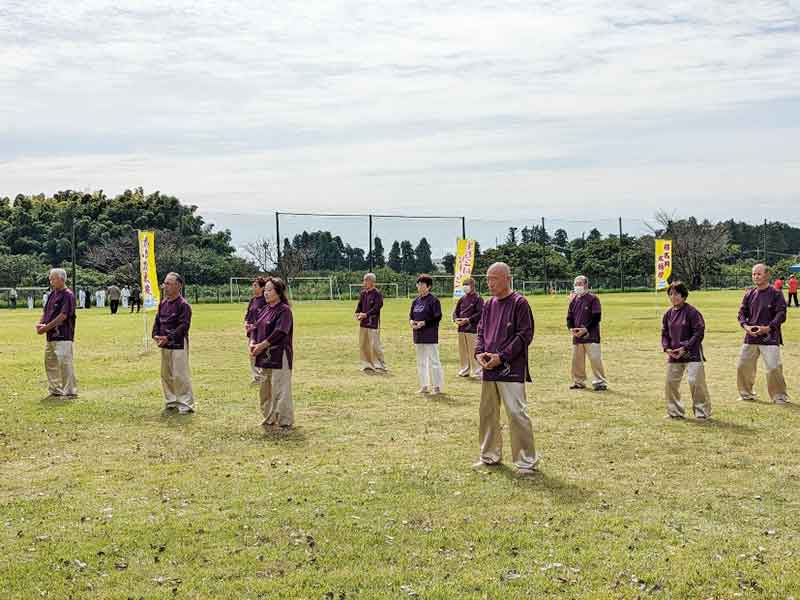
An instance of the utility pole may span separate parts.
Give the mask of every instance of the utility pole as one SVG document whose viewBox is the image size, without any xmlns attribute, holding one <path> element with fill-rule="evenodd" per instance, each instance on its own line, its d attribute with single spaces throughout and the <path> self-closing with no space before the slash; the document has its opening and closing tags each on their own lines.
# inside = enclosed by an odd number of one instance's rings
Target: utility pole
<svg viewBox="0 0 800 600">
<path fill-rule="evenodd" d="M 280 228 L 280 224 L 279 217 L 280 213 L 276 211 L 275 216 L 276 240 L 277 258 L 277 262 L 280 263 L 281 257 L 281 245 Z M 278 266 L 276 263 L 276 268 Z"/>
<path fill-rule="evenodd" d="M 767 220 L 765 217 L 764 221 L 763 232 L 763 241 L 764 259 L 764 263 L 768 265 L 767 244 Z"/>
<path fill-rule="evenodd" d="M 76 244 L 76 230 L 74 208 L 71 214 L 71 249 L 72 257 L 71 255 L 72 265 L 72 289 L 77 292 L 77 276 L 76 261 L 77 257 Z"/>
<path fill-rule="evenodd" d="M 545 286 L 545 294 L 547 294 L 549 290 L 548 279 L 547 263 L 546 246 L 546 239 L 545 220 L 543 216 L 541 219 L 541 228 L 543 255 L 543 270 Z"/>
<path fill-rule="evenodd" d="M 372 271 L 374 270 L 374 259 L 373 252 L 374 254 L 373 243 L 373 216 L 371 213 L 369 216 L 369 270 Z"/>
<path fill-rule="evenodd" d="M 619 265 L 620 285 L 620 289 L 624 291 L 624 280 L 623 257 L 623 236 L 622 219 L 623 218 L 619 217 Z"/>
</svg>

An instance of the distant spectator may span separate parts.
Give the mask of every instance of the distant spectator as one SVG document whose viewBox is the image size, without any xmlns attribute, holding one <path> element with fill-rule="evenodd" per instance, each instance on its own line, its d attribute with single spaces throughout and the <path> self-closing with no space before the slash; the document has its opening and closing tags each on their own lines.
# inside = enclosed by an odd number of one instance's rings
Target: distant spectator
<svg viewBox="0 0 800 600">
<path fill-rule="evenodd" d="M 120 288 L 113 284 L 107 288 L 107 290 L 110 306 L 111 314 L 116 314 L 118 310 L 122 294 Z"/>
<path fill-rule="evenodd" d="M 135 306 L 136 308 L 136 312 L 139 313 L 142 305 L 141 292 L 138 286 L 134 285 L 131 291 L 130 300 L 130 311 L 132 314 Z"/>
<path fill-rule="evenodd" d="M 788 306 L 792 306 L 792 299 L 794 299 L 794 306 L 796 307 L 800 306 L 798 303 L 798 281 L 794 273 L 792 273 L 788 281 L 789 302 Z"/>
</svg>

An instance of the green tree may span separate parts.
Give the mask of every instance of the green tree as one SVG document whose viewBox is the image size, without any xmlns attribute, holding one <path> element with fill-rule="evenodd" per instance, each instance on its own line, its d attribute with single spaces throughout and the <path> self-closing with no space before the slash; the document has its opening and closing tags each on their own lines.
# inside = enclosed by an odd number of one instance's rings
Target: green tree
<svg viewBox="0 0 800 600">
<path fill-rule="evenodd" d="M 402 272 L 411 274 L 417 272 L 416 261 L 413 247 L 410 241 L 405 240 L 400 243 L 400 254 L 401 270 Z"/>
<path fill-rule="evenodd" d="M 400 244 L 396 239 L 392 245 L 388 256 L 388 260 L 387 264 L 388 268 L 396 272 L 402 272 L 402 266 Z"/>
<path fill-rule="evenodd" d="M 432 260 L 432 253 L 430 245 L 426 238 L 422 237 L 414 251 L 415 265 L 415 270 L 419 272 L 431 273 L 435 269 Z"/>
</svg>

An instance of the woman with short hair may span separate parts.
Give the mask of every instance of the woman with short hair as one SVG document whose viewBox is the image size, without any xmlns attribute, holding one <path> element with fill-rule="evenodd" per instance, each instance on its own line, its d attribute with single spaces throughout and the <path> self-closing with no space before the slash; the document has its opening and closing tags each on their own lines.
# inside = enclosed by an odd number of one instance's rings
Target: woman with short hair
<svg viewBox="0 0 800 600">
<path fill-rule="evenodd" d="M 261 382 L 261 371 L 255 364 L 255 357 L 249 353 L 250 343 L 251 336 L 260 315 L 266 305 L 266 301 L 264 297 L 264 287 L 267 281 L 266 277 L 256 277 L 252 283 L 252 296 L 247 307 L 243 323 L 245 334 L 248 339 L 248 352 L 250 361 L 251 373 L 251 383 L 256 384 Z"/>
<path fill-rule="evenodd" d="M 477 329 L 481 316 L 484 303 L 482 297 L 476 292 L 475 281 L 471 276 L 462 280 L 462 288 L 463 294 L 457 301 L 453 314 L 453 320 L 458 328 L 458 344 L 460 368 L 458 375 L 462 377 L 468 377 L 473 376 L 480 379 L 481 373 L 481 368 L 475 357 L 475 348 Z"/>
<path fill-rule="evenodd" d="M 255 365 L 261 369 L 260 405 L 264 419 L 261 426 L 266 430 L 279 426 L 287 430 L 294 424 L 294 413 L 291 388 L 293 359 L 293 316 L 286 293 L 286 284 L 279 277 L 268 277 L 263 289 L 266 303 L 251 335 L 251 354 L 255 359 Z"/>
<path fill-rule="evenodd" d="M 418 295 L 412 302 L 409 315 L 417 357 L 417 369 L 421 387 L 417 392 L 421 394 L 440 394 L 443 390 L 443 371 L 439 355 L 438 344 L 438 332 L 442 314 L 441 304 L 438 298 L 431 293 L 433 279 L 428 274 L 421 274 L 417 279 L 416 284 Z"/>
<path fill-rule="evenodd" d="M 704 338 L 705 324 L 702 314 L 694 307 L 686 302 L 689 294 L 687 286 L 679 281 L 675 281 L 666 289 L 672 306 L 664 315 L 662 321 L 662 347 L 668 358 L 665 391 L 668 416 L 672 418 L 686 418 L 680 395 L 680 386 L 684 373 L 688 370 L 688 381 L 692 398 L 694 416 L 699 419 L 708 419 L 711 415 L 711 404 L 705 376 L 702 343 Z"/>
</svg>

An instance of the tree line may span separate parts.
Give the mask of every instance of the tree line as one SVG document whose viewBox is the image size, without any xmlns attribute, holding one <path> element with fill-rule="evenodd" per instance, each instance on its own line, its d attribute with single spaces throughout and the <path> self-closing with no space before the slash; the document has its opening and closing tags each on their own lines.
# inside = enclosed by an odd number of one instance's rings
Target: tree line
<svg viewBox="0 0 800 600">
<path fill-rule="evenodd" d="M 217 230 L 197 212 L 197 206 L 182 204 L 178 198 L 156 192 L 146 194 L 140 187 L 109 198 L 103 191 L 86 192 L 64 191 L 51 195 L 0 197 L 0 287 L 45 285 L 47 271 L 52 265 L 71 269 L 74 252 L 79 282 L 88 287 L 106 285 L 111 282 L 132 285 L 138 281 L 139 260 L 135 234 L 138 229 L 155 229 L 159 272 L 180 271 L 194 285 L 226 284 L 230 277 L 246 277 L 270 271 L 289 278 L 303 273 L 362 272 L 371 269 L 404 274 L 438 271 L 428 240 L 423 237 L 415 244 L 408 240 L 393 240 L 387 253 L 381 237 L 374 237 L 372 250 L 350 245 L 329 231 L 306 231 L 281 241 L 280 247 L 264 238 L 244 245 L 238 253 L 229 230 Z M 511 263 L 516 277 L 539 281 L 568 280 L 580 272 L 604 287 L 652 285 L 655 237 L 668 237 L 674 241 L 674 274 L 696 289 L 724 276 L 743 275 L 755 261 L 765 261 L 783 274 L 800 253 L 800 228 L 781 222 L 750 224 L 731 220 L 715 223 L 659 213 L 646 235 L 603 235 L 597 228 L 572 239 L 563 228 L 549 233 L 541 224 L 508 228 L 503 242 L 492 249 L 477 249 L 475 271 L 482 272 L 495 260 Z M 441 272 L 452 273 L 455 257 L 451 253 L 441 258 Z"/>
</svg>

